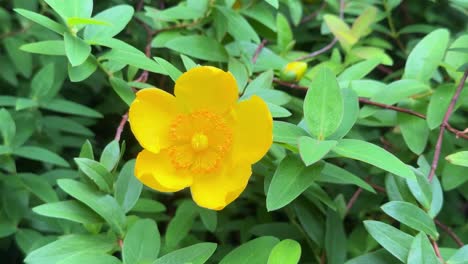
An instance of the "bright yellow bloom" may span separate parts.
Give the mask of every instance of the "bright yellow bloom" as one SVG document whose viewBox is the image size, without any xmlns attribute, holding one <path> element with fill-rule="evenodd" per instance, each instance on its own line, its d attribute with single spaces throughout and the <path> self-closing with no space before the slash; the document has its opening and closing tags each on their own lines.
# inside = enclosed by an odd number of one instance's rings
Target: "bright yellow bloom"
<svg viewBox="0 0 468 264">
<path fill-rule="evenodd" d="M 291 62 L 287 64 L 286 64 L 284 68 L 282 69 L 280 78 L 285 81 L 297 81 L 301 80 L 305 73 L 307 69 L 307 63 L 303 62 Z"/>
<path fill-rule="evenodd" d="M 245 188 L 251 175 L 251 165 L 259 160 L 266 154 L 272 143 L 272 118 L 265 102 L 257 96 L 237 103 L 238 97 L 237 84 L 232 74 L 214 67 L 200 66 L 187 71 L 175 82 L 175 96 L 159 89 L 151 88 L 140 90 L 130 108 L 129 120 L 133 133 L 144 149 L 137 157 L 135 168 L 136 177 L 143 183 L 151 188 L 163 192 L 175 192 L 190 186 L 193 199 L 199 206 L 216 210 L 220 210 L 237 198 Z"/>
</svg>

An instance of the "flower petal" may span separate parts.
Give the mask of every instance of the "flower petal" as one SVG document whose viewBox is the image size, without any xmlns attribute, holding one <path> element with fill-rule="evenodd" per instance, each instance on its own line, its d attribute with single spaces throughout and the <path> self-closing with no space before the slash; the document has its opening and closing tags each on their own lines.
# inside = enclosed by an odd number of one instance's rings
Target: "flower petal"
<svg viewBox="0 0 468 264">
<path fill-rule="evenodd" d="M 147 150 L 142 150 L 137 157 L 135 167 L 135 175 L 142 183 L 151 188 L 163 192 L 173 192 L 181 190 L 191 185 L 192 183 L 192 177 L 186 170 L 176 169 L 171 162 L 169 155 L 168 150 L 163 150 L 157 154 L 151 152 Z"/>
<path fill-rule="evenodd" d="M 129 112 L 129 120 L 132 131 L 142 147 L 154 153 L 158 153 L 160 150 L 169 146 L 169 129 L 172 121 L 179 111 L 177 106 L 175 97 L 168 93 L 162 90 L 154 88 L 148 88 L 139 91 L 136 95 L 137 96 L 133 103 L 131 104 Z"/>
<path fill-rule="evenodd" d="M 202 207 L 215 210 L 220 210 L 229 204 L 239 196 L 245 188 L 251 175 L 251 165 L 246 163 L 234 166 L 230 164 L 221 169 L 217 174 L 199 176 L 194 179 L 191 189 L 192 197 L 197 204 Z"/>
<path fill-rule="evenodd" d="M 180 76 L 176 82 L 174 92 L 177 99 L 185 106 L 187 111 L 200 110 L 207 110 L 219 113 L 223 113 L 230 109 L 234 105 L 238 98 L 238 91 L 236 81 L 232 74 L 211 66 L 200 66 L 191 69 Z"/>
<path fill-rule="evenodd" d="M 232 156 L 234 162 L 248 162 L 252 164 L 260 160 L 268 151 L 273 141 L 273 123 L 271 114 L 265 102 L 259 96 L 253 96 L 249 99 L 238 103 L 235 107 L 233 112 L 234 132 Z"/>
</svg>

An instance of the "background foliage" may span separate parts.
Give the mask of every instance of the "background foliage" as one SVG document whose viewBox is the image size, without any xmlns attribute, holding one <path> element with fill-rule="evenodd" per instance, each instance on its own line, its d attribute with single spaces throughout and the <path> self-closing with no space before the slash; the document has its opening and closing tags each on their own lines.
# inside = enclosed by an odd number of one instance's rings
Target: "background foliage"
<svg viewBox="0 0 468 264">
<path fill-rule="evenodd" d="M 468 167 L 468 89 L 463 89 L 467 75 L 468 47 L 467 23 L 468 2 L 464 0 L 435 1 L 361 0 L 336 1 L 292 0 L 189 0 L 185 1 L 143 0 L 139 1 L 121 0 L 0 0 L 0 258 L 3 263 L 58 264 L 89 263 L 154 263 L 236 263 L 329 263 L 334 264 L 389 263 L 468 263 L 468 227 L 467 223 Z M 153 86 L 170 91 L 179 74 L 197 64 L 211 65 L 231 71 L 236 77 L 242 99 L 257 94 L 266 101 L 274 118 L 274 144 L 266 157 L 254 166 L 254 175 L 242 197 L 219 213 L 199 208 L 189 198 L 188 192 L 161 194 L 143 187 L 133 176 L 134 158 L 140 148 L 125 125 L 128 106 L 134 98 L 134 90 Z M 297 84 L 298 72 L 281 70 L 287 63 L 295 60 L 307 61 L 309 69 Z"/>
</svg>

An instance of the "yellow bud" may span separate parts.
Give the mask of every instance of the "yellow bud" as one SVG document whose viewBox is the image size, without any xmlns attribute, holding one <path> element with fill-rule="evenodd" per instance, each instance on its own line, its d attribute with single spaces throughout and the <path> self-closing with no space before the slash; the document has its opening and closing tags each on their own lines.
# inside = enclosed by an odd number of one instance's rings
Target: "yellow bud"
<svg viewBox="0 0 468 264">
<path fill-rule="evenodd" d="M 280 78 L 285 81 L 289 81 L 289 82 L 293 81 L 297 82 L 301 80 L 305 73 L 307 69 L 307 63 L 303 62 L 290 62 L 282 69 Z"/>
</svg>

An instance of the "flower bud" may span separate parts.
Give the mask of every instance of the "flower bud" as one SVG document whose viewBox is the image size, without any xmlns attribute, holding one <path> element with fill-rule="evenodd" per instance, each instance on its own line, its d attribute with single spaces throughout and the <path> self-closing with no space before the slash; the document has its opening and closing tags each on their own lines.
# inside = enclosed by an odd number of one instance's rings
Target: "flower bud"
<svg viewBox="0 0 468 264">
<path fill-rule="evenodd" d="M 291 82 L 297 82 L 301 80 L 305 73 L 307 69 L 307 63 L 303 62 L 290 62 L 282 69 L 281 74 L 280 76 L 281 80 Z"/>
</svg>

